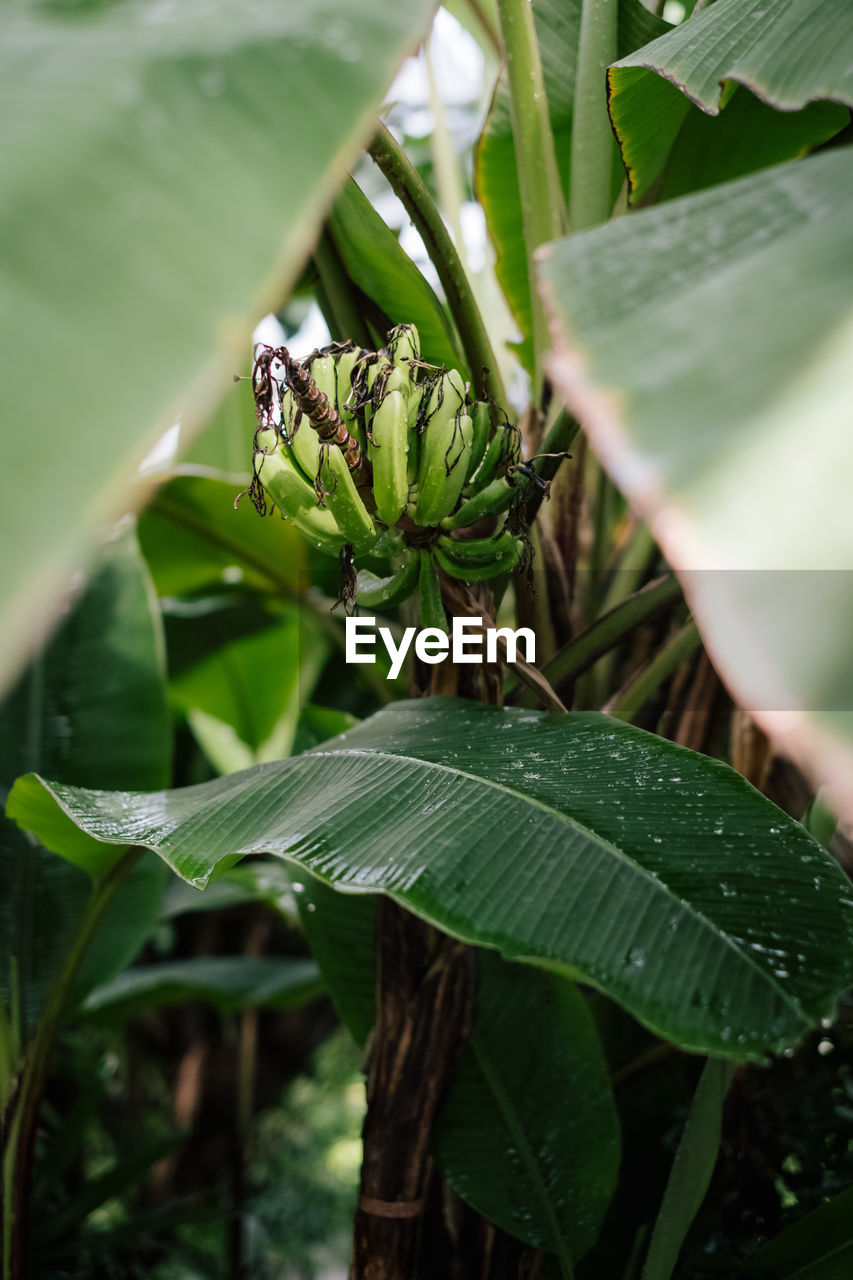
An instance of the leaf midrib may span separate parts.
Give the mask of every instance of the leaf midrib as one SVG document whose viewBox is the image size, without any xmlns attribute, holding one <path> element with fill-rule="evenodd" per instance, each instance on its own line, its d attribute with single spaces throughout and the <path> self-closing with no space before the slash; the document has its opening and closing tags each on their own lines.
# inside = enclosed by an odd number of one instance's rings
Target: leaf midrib
<svg viewBox="0 0 853 1280">
<path fill-rule="evenodd" d="M 667 884 L 654 876 L 608 840 L 576 819 L 531 796 L 520 793 L 511 787 L 460 769 L 400 753 L 392 753 L 364 748 L 342 748 L 334 751 L 312 750 L 277 764 L 291 767 L 301 760 L 311 757 L 368 756 L 390 762 L 400 761 L 454 777 L 463 777 L 472 783 L 491 788 L 544 811 L 553 820 L 561 822 L 591 839 L 626 865 L 635 874 L 648 880 L 658 892 L 678 906 L 680 910 L 696 921 L 716 940 L 721 941 L 734 955 L 740 963 L 757 974 L 764 984 L 780 996 L 784 1004 L 806 1028 L 811 1025 L 799 1002 L 730 938 L 700 911 L 674 894 Z M 36 774 L 39 781 L 75 826 L 80 826 L 62 798 L 46 781 Z M 83 826 L 83 830 L 89 838 L 108 845 L 121 845 L 120 838 L 106 839 Z M 399 901 L 404 896 L 395 890 L 373 889 Z M 311 870 L 293 853 L 284 855 L 307 870 Z M 244 771 L 250 773 L 259 768 L 274 769 L 277 765 L 271 764 Z M 434 912 L 429 912 L 431 920 L 444 929 Z M 558 957 L 543 956 L 560 964 L 567 963 Z M 78 787 L 62 787 L 67 791 L 81 791 Z M 149 845 L 153 850 L 160 856 L 158 846 Z M 101 792 L 102 795 L 133 794 Z M 327 879 L 315 872 L 322 881 Z M 232 783 L 236 775 L 229 775 Z M 245 852 L 258 852 L 254 849 Z"/>
<path fill-rule="evenodd" d="M 334 751 L 313 750 L 306 754 L 329 757 L 367 755 L 386 760 L 400 760 L 454 776 L 459 776 L 509 795 L 541 810 L 574 829 L 612 854 L 632 871 L 652 884 L 659 892 L 707 929 L 715 939 L 721 939 L 737 958 L 753 970 L 773 989 L 778 993 L 786 1004 L 805 1024 L 809 1025 L 800 1005 L 771 974 L 758 964 L 721 929 L 691 904 L 676 896 L 665 882 L 657 878 L 608 839 L 572 816 L 510 786 L 469 772 L 463 769 L 403 754 L 385 752 L 363 748 L 344 748 Z"/>
<path fill-rule="evenodd" d="M 562 1265 L 564 1277 L 571 1277 L 573 1273 L 570 1254 L 533 1149 L 527 1138 L 523 1125 L 518 1118 L 497 1071 L 493 1066 L 490 1056 L 481 1046 L 475 1031 L 468 1042 L 488 1086 L 491 1090 L 509 1132 L 533 1182 L 535 1193 L 540 1201 L 551 1232 L 553 1248 Z"/>
</svg>

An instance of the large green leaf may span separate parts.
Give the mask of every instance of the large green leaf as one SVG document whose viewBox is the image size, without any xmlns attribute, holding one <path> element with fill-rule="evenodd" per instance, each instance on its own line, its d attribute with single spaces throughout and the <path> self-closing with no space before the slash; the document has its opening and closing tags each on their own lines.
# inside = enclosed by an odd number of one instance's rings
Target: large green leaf
<svg viewBox="0 0 853 1280">
<path fill-rule="evenodd" d="M 299 876 L 299 868 L 293 868 L 291 882 L 302 925 L 312 953 L 320 967 L 329 995 L 342 1022 L 360 1045 L 364 1045 L 375 1022 L 376 1004 L 376 982 L 374 942 L 377 899 L 373 894 L 342 894 L 313 876 Z"/>
<path fill-rule="evenodd" d="M 719 0 L 696 16 L 619 60 L 608 72 L 610 113 L 636 199 L 643 195 L 661 171 L 675 143 L 664 194 L 675 195 L 797 156 L 842 129 L 850 118 L 841 104 L 853 107 L 853 34 L 846 0 Z M 738 92 L 730 102 L 731 82 L 741 83 L 769 107 L 797 115 L 775 115 Z M 704 122 L 692 104 L 714 117 L 722 111 L 721 123 Z"/>
<path fill-rule="evenodd" d="M 853 1188 L 848 1188 L 783 1231 L 756 1255 L 746 1270 L 746 1274 L 771 1280 L 848 1280 L 853 1262 Z"/>
<path fill-rule="evenodd" d="M 298 919 L 286 867 L 281 862 L 271 859 L 254 859 L 242 863 L 219 875 L 201 894 L 186 882 L 173 877 L 161 903 L 160 920 L 170 920 L 183 914 L 221 910 L 250 903 L 263 902 L 277 912 L 291 925 L 298 928 Z"/>
<path fill-rule="evenodd" d="M 670 1280 L 686 1235 L 708 1189 L 719 1152 L 724 1102 L 735 1069 L 731 1063 L 711 1058 L 706 1064 L 700 1077 L 675 1156 L 660 1211 L 656 1220 L 642 1274 L 642 1280 Z"/>
<path fill-rule="evenodd" d="M 173 702 L 181 709 L 208 759 L 222 774 L 291 754 L 303 701 L 309 697 L 329 653 L 329 642 L 308 611 L 290 604 L 276 617 L 239 598 L 232 603 L 214 600 L 194 617 L 171 618 L 169 627 L 170 683 Z M 254 625 L 241 629 L 245 614 Z"/>
<path fill-rule="evenodd" d="M 489 1219 L 529 1244 L 547 1249 L 565 1261 L 578 1260 L 594 1242 L 616 1182 L 619 1158 L 618 1126 L 606 1064 L 587 1004 L 571 981 L 504 962 L 495 954 L 480 952 L 476 1023 L 465 1048 L 453 1090 L 442 1112 L 435 1139 L 436 1157 L 444 1174 L 456 1191 Z"/>
<path fill-rule="evenodd" d="M 479 976 L 475 1022 L 434 1137 L 434 1152 L 445 1177 L 462 1198 L 514 1236 L 566 1258 L 579 1258 L 593 1243 L 616 1180 L 619 1151 L 618 1129 L 604 1055 L 587 1004 L 567 978 L 503 961 L 493 952 L 477 951 Z M 362 1044 L 375 1020 L 375 896 L 337 893 L 315 877 L 304 877 L 293 885 L 305 931 L 340 1018 Z"/>
<path fill-rule="evenodd" d="M 4 35 L 0 57 L 0 115 L 8 122 L 0 155 L 3 300 L 0 315 L 3 420 L 0 589 L 3 611 L 0 682 L 5 684 L 40 626 L 56 611 L 56 591 L 105 520 L 123 510 L 138 463 L 180 410 L 187 427 L 197 426 L 218 398 L 254 323 L 291 285 L 347 163 L 370 133 L 373 113 L 404 54 L 412 50 L 432 14 L 432 0 L 400 5 L 387 0 L 249 0 L 238 5 L 223 0 L 43 5 L 11 0 L 3 10 Z"/>
<path fill-rule="evenodd" d="M 743 88 L 738 88 L 728 99 L 725 108 L 717 115 L 708 115 L 679 96 L 678 114 L 682 122 L 665 166 L 658 192 L 658 202 L 736 178 L 799 157 L 834 136 L 849 122 L 849 110 L 835 103 L 825 102 L 813 103 L 797 112 L 781 112 L 767 105 Z M 630 173 L 635 182 L 634 199 L 638 197 L 655 175 L 644 175 L 635 168 Z M 681 106 L 684 102 L 688 108 L 682 116 Z"/>
<path fill-rule="evenodd" d="M 566 338 L 552 357 L 551 370 L 616 482 L 645 516 L 682 581 L 716 665 L 732 691 L 788 752 L 836 787 L 836 802 L 853 814 L 853 673 L 849 637 L 853 614 L 853 511 L 848 492 L 853 456 L 849 403 L 853 362 L 853 151 L 838 149 L 679 200 L 553 245 L 541 269 Z"/>
<path fill-rule="evenodd" d="M 521 350 L 529 367 L 532 360 L 532 328 L 528 271 L 510 111 L 509 87 L 505 71 L 497 82 L 494 98 L 475 153 L 476 190 L 485 212 L 489 233 L 496 251 L 496 273 L 524 338 Z M 533 9 L 560 179 L 564 190 L 569 188 L 572 116 L 582 0 L 534 0 Z M 651 14 L 636 0 L 620 0 L 619 28 L 619 48 L 627 53 L 669 29 L 669 24 Z"/>
<path fill-rule="evenodd" d="M 152 611 L 153 592 L 133 535 L 107 547 L 104 564 L 69 614 L 43 655 L 12 691 L 0 711 L 0 796 L 4 797 L 20 769 L 36 767 L 78 785 L 161 787 L 168 782 L 171 739 L 165 693 L 163 649 L 158 617 Z M 92 889 L 87 876 L 0 818 L 0 987 L 7 1000 L 16 986 L 25 1030 L 31 1030 Z M 106 910 L 79 979 L 79 991 L 110 976 L 131 960 L 155 922 L 163 885 L 162 868 L 149 858 L 142 860 Z"/>
<path fill-rule="evenodd" d="M 153 848 L 183 877 L 202 887 L 221 858 L 264 852 L 284 856 L 328 882 L 351 892 L 382 892 L 461 939 L 577 976 L 608 993 L 654 1030 L 688 1048 L 747 1061 L 794 1042 L 817 1020 L 829 1014 L 853 972 L 853 898 L 846 878 L 821 846 L 728 767 L 598 713 L 558 716 L 494 709 L 451 699 L 437 698 L 393 705 L 311 753 L 182 790 L 149 794 L 92 792 L 27 777 L 15 782 L 8 813 L 74 862 L 104 867 L 110 845 L 131 842 Z"/>
<path fill-rule="evenodd" d="M 243 477 L 231 477 L 199 467 L 182 467 L 167 479 L 139 519 L 139 540 L 160 596 L 190 595 L 207 588 L 236 583 L 293 598 L 297 596 L 305 563 L 304 543 L 300 534 L 276 512 L 262 520 L 247 499 L 234 503 L 247 481 Z M 251 453 L 251 433 L 244 439 L 247 468 Z"/>
<path fill-rule="evenodd" d="M 176 960 L 132 968 L 92 990 L 83 1005 L 84 1013 L 122 1020 L 144 1011 L 170 1004 L 200 1000 L 226 1012 L 255 1007 L 274 1008 L 298 1007 L 322 994 L 323 990 L 316 964 L 312 960 L 251 956 L 207 956 Z"/>
<path fill-rule="evenodd" d="M 392 324 L 414 323 L 419 331 L 422 358 L 433 363 L 459 369 L 467 378 L 471 375 L 460 358 L 458 341 L 439 301 L 430 285 L 402 248 L 394 235 L 355 182 L 350 178 L 339 194 L 330 213 L 328 226 L 341 260 L 353 284 L 367 297 L 379 305 Z"/>
</svg>

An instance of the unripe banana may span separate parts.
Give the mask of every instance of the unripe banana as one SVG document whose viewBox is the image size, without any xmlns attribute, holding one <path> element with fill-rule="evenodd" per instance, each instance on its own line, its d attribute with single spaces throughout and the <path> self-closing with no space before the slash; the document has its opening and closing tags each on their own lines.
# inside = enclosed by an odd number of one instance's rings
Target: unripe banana
<svg viewBox="0 0 853 1280">
<path fill-rule="evenodd" d="M 397 606 L 411 595 L 417 584 L 420 566 L 418 553 L 409 553 L 399 568 L 391 575 L 382 579 L 367 571 L 359 571 L 357 578 L 356 601 L 361 606 L 369 609 Z"/>
<path fill-rule="evenodd" d="M 400 390 L 391 390 L 384 398 L 373 416 L 371 427 L 371 441 L 368 446 L 368 456 L 373 466 L 373 491 L 378 519 L 390 526 L 396 524 L 403 512 L 408 495 L 407 456 L 408 451 L 407 428 L 407 411 L 404 397 Z"/>
<path fill-rule="evenodd" d="M 311 377 L 320 391 L 335 405 L 337 385 L 335 356 L 329 355 L 317 355 L 306 365 Z"/>
<path fill-rule="evenodd" d="M 256 453 L 255 462 L 256 473 L 271 500 L 306 538 L 328 554 L 335 555 L 347 540 L 342 534 L 334 517 L 329 510 L 318 507 L 313 487 L 307 482 L 293 462 L 285 446 L 269 448 L 275 433 L 271 431 L 259 432 L 256 440 L 260 453 Z"/>
<path fill-rule="evenodd" d="M 482 462 L 472 479 L 472 491 L 476 492 L 490 484 L 497 476 L 505 474 L 509 466 L 517 462 L 520 456 L 520 435 L 518 428 L 508 423 L 501 423 L 497 428 L 489 444 Z"/>
<path fill-rule="evenodd" d="M 350 390 L 342 407 L 346 413 L 352 415 L 358 425 L 358 437 L 361 441 L 366 440 L 366 434 L 369 417 L 370 394 L 378 372 L 379 360 L 378 353 L 360 350 L 350 375 Z"/>
<path fill-rule="evenodd" d="M 420 457 L 420 446 L 421 438 L 417 426 L 420 409 L 421 393 L 414 387 L 407 403 L 407 435 L 408 447 L 407 470 L 408 480 L 410 487 L 417 485 Z"/>
<path fill-rule="evenodd" d="M 396 367 L 384 360 L 372 369 L 369 376 L 370 390 L 369 414 L 374 416 L 385 399 L 391 392 L 396 391 L 401 394 L 408 410 L 408 403 L 413 391 L 412 385 L 405 370 Z M 368 416 L 367 422 L 372 422 L 372 416 Z"/>
<path fill-rule="evenodd" d="M 423 437 L 418 482 L 418 496 L 415 508 L 415 519 L 417 523 L 427 527 L 436 525 L 453 510 L 457 503 L 465 480 L 467 458 L 471 448 L 472 422 L 468 414 L 461 414 L 447 421 L 432 421 Z"/>
<path fill-rule="evenodd" d="M 487 559 L 467 558 L 464 549 L 471 546 L 470 542 L 441 538 L 432 548 L 434 556 L 442 569 L 452 577 L 470 582 L 486 580 L 512 571 L 520 560 L 523 550 L 523 541 L 505 532 L 497 539 L 484 540 L 492 547 Z"/>
<path fill-rule="evenodd" d="M 388 334 L 384 350 L 388 358 L 395 366 L 403 368 L 410 380 L 414 381 L 414 369 L 411 362 L 417 363 L 420 359 L 420 345 L 418 332 L 414 324 L 401 324 L 394 327 Z"/>
<path fill-rule="evenodd" d="M 287 441 L 287 446 L 294 462 L 312 485 L 318 474 L 320 463 L 320 439 L 304 415 L 299 419 L 299 412 L 290 391 L 286 389 L 282 395 L 282 422 Z"/>
<path fill-rule="evenodd" d="M 450 516 L 441 521 L 441 527 L 448 530 L 455 530 L 467 527 L 488 516 L 496 516 L 508 510 L 516 493 L 516 488 L 510 476 L 500 476 L 487 486 L 462 503 L 460 507 Z"/>
<path fill-rule="evenodd" d="M 456 538 L 443 534 L 438 537 L 435 547 L 451 555 L 461 563 L 473 565 L 487 564 L 506 553 L 510 547 L 514 547 L 521 540 L 508 531 L 504 530 L 495 536 L 474 539 Z"/>
<path fill-rule="evenodd" d="M 438 378 L 425 394 L 428 398 L 422 407 L 418 425 L 424 424 L 421 444 L 417 484 L 418 494 L 414 517 L 417 523 L 427 527 L 435 525 L 453 510 L 466 479 L 468 458 L 472 447 L 473 425 L 464 408 L 465 389 L 459 374 L 454 370 Z"/>
<path fill-rule="evenodd" d="M 376 540 L 377 532 L 374 522 L 364 505 L 342 451 L 335 445 L 321 445 L 319 477 L 324 502 L 334 517 L 341 532 L 347 541 L 352 543 L 356 550 L 364 549 Z"/>
<path fill-rule="evenodd" d="M 366 443 L 363 430 L 356 413 L 346 405 L 352 390 L 352 375 L 364 353 L 360 348 L 354 347 L 351 351 L 347 351 L 337 358 L 335 367 L 336 381 L 337 408 L 347 427 L 348 431 L 358 439 L 360 447 L 364 450 Z"/>
<path fill-rule="evenodd" d="M 441 595 L 441 588 L 433 556 L 427 551 L 419 551 L 420 564 L 418 580 L 418 601 L 422 624 L 425 629 L 430 627 L 444 630 L 447 626 L 447 619 Z"/>
<path fill-rule="evenodd" d="M 491 427 L 491 411 L 489 403 L 479 401 L 474 404 L 470 410 L 473 426 L 473 433 L 471 454 L 467 471 L 467 479 L 470 479 L 482 462 L 488 446 Z"/>
</svg>

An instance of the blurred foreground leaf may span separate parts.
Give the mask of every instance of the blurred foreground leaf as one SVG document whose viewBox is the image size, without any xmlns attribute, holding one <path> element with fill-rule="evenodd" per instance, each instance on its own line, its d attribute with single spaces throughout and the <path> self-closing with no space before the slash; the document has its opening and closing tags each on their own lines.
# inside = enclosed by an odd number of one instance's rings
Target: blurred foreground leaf
<svg viewBox="0 0 853 1280">
<path fill-rule="evenodd" d="M 245 0 L 239 6 L 219 0 L 139 0 L 132 4 L 36 4 L 14 0 L 4 6 L 0 74 L 0 114 L 7 123 L 0 152 L 2 302 L 0 306 L 0 405 L 4 422 L 0 514 L 0 686 L 4 685 L 55 614 L 57 591 L 105 524 L 144 494 L 134 486 L 137 465 L 180 412 L 188 429 L 201 424 L 247 351 L 252 325 L 284 296 L 311 247 L 316 226 L 344 176 L 344 166 L 370 134 L 373 114 L 402 57 L 414 48 L 433 11 L 427 0 L 402 6 L 382 0 Z"/>
<path fill-rule="evenodd" d="M 834 802 L 853 815 L 853 663 L 849 641 L 853 618 L 853 509 L 848 492 L 853 463 L 850 398 L 853 387 L 853 150 L 839 148 L 648 210 L 552 245 L 541 268 L 564 338 L 552 357 L 551 371 L 617 484 L 651 522 L 656 538 L 680 576 L 715 665 L 733 693 L 786 752 L 835 789 Z"/>
</svg>

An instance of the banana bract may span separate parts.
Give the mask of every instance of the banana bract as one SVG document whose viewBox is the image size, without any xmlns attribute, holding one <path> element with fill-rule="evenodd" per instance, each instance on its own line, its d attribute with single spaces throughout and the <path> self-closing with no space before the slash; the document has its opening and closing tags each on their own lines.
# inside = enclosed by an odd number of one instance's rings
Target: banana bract
<svg viewBox="0 0 853 1280">
<path fill-rule="evenodd" d="M 440 571 L 462 580 L 479 581 L 512 571 L 522 556 L 525 544 L 512 513 L 518 510 L 524 482 L 513 472 L 518 461 L 517 432 L 492 405 L 474 400 L 458 371 L 429 365 L 421 359 L 418 333 L 412 324 L 393 328 L 380 352 L 363 350 L 350 343 L 334 344 L 298 363 L 285 348 L 256 347 L 252 378 L 259 426 L 254 440 L 254 476 L 250 494 L 260 511 L 270 502 L 314 545 L 331 556 L 389 555 L 394 566 L 391 578 L 380 580 L 365 571 L 357 575 L 355 592 L 365 605 L 396 605 L 425 583 L 438 583 Z"/>
</svg>

